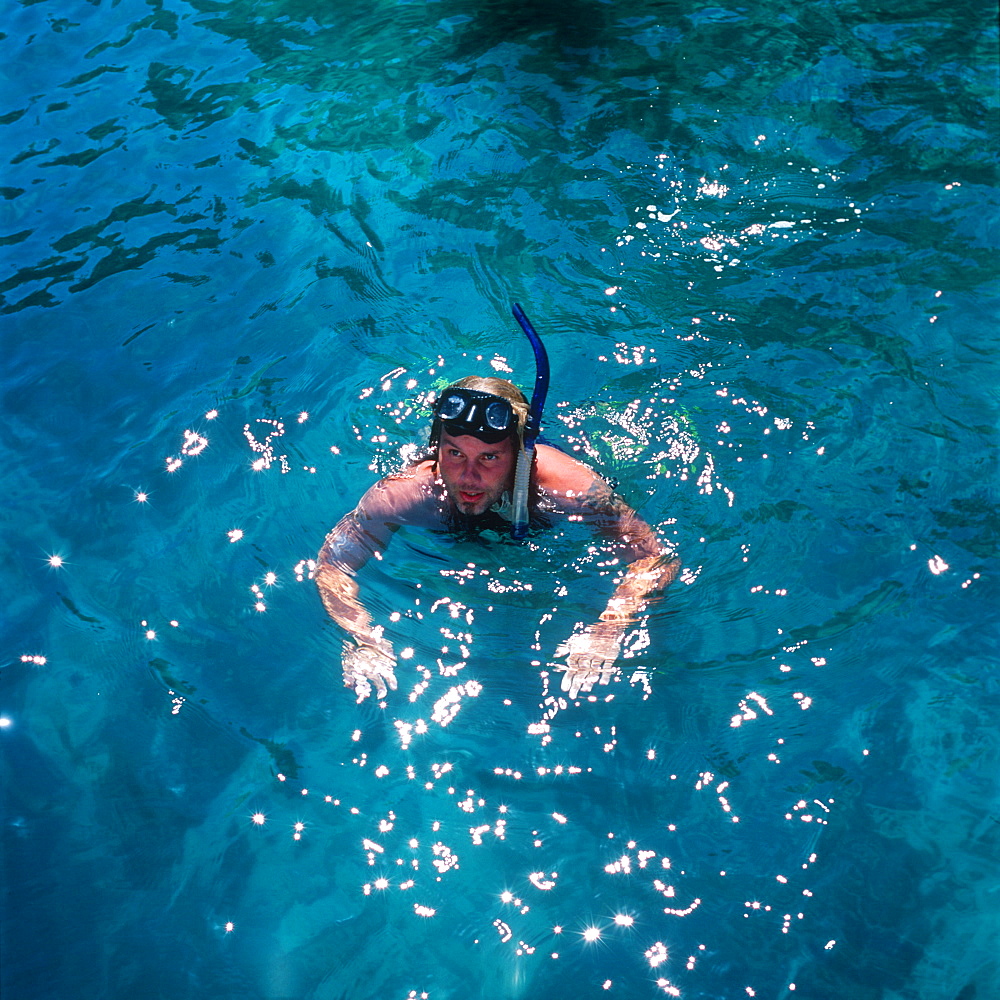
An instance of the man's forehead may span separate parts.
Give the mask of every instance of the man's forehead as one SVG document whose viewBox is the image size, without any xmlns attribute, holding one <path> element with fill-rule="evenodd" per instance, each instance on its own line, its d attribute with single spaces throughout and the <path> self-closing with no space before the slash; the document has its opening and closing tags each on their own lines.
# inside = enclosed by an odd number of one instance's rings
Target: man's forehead
<svg viewBox="0 0 1000 1000">
<path fill-rule="evenodd" d="M 487 443 L 472 435 L 466 435 L 452 436 L 442 429 L 439 443 L 441 447 L 452 446 L 466 453 L 489 453 L 504 454 L 513 452 L 513 439 L 509 437 L 495 443 Z"/>
</svg>

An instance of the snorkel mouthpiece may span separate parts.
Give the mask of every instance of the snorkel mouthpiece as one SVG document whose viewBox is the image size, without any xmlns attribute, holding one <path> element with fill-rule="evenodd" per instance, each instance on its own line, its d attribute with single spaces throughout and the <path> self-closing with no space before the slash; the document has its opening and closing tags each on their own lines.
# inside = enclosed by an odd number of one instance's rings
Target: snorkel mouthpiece
<svg viewBox="0 0 1000 1000">
<path fill-rule="evenodd" d="M 548 387 L 550 370 L 547 354 L 541 340 L 520 305 L 514 302 L 512 312 L 531 344 L 535 356 L 536 372 L 535 383 L 529 410 L 529 415 L 523 438 L 523 447 L 518 454 L 514 484 L 511 535 L 515 540 L 523 540 L 527 533 L 529 520 L 528 507 L 531 468 L 533 463 L 535 440 L 541 428 L 541 418 Z"/>
</svg>

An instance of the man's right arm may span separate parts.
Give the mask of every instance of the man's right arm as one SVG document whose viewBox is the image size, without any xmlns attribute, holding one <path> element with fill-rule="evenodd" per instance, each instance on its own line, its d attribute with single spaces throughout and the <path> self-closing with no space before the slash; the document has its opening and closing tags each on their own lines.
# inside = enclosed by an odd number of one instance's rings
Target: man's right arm
<svg viewBox="0 0 1000 1000">
<path fill-rule="evenodd" d="M 388 539 L 384 541 L 364 531 L 358 519 L 358 511 L 353 511 L 342 519 L 327 536 L 317 558 L 316 582 L 323 604 L 331 618 L 360 644 L 370 637 L 372 632 L 372 618 L 359 599 L 359 589 L 355 579 L 356 574 L 373 554 L 384 549 Z"/>
<path fill-rule="evenodd" d="M 386 697 L 387 688 L 397 689 L 394 671 L 396 659 L 391 643 L 383 637 L 381 626 L 376 625 L 361 600 L 356 575 L 372 556 L 380 556 L 388 545 L 393 532 L 404 520 L 413 481 L 390 477 L 373 486 L 363 497 L 356 510 L 345 516 L 328 535 L 318 555 L 315 579 L 323 604 L 331 618 L 347 633 L 342 660 L 345 685 L 354 688 L 359 702 L 369 695 L 374 684 L 378 699 Z"/>
</svg>

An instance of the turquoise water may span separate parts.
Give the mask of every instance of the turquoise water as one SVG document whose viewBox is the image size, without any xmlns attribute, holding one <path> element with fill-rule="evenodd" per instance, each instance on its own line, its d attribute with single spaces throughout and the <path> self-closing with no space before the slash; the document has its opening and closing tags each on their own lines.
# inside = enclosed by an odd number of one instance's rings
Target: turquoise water
<svg viewBox="0 0 1000 1000">
<path fill-rule="evenodd" d="M 4 999 L 164 997 L 440 1000 L 617 997 L 981 1000 L 998 994 L 996 574 L 997 33 L 990 4 L 814 3 L 725 7 L 687 3 L 121 3 L 12 4 L 3 26 L 2 331 L 5 605 L 0 700 L 4 819 L 3 990 Z M 686 571 L 634 638 L 623 680 L 597 699 L 559 707 L 542 676 L 558 642 L 602 607 L 611 579 L 587 536 L 537 536 L 530 545 L 404 534 L 363 578 L 372 609 L 406 659 L 387 705 L 357 704 L 340 685 L 337 632 L 326 620 L 307 571 L 326 531 L 374 480 L 427 438 L 419 401 L 440 379 L 495 372 L 530 386 L 532 358 L 508 311 L 519 299 L 545 338 L 554 369 L 545 434 L 596 465 L 681 554 Z M 465 684 L 449 725 L 435 704 Z"/>
</svg>

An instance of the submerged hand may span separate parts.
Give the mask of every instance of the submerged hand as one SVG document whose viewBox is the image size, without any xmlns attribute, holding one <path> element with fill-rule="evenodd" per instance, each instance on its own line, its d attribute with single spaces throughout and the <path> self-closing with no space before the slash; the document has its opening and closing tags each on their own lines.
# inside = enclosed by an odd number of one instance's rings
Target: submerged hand
<svg viewBox="0 0 1000 1000">
<path fill-rule="evenodd" d="M 371 694 L 372 684 L 375 685 L 377 699 L 385 698 L 387 694 L 387 686 L 393 690 L 398 689 L 394 671 L 396 659 L 391 643 L 383 639 L 374 637 L 362 644 L 346 643 L 342 659 L 345 686 L 354 688 L 359 703 Z"/>
<path fill-rule="evenodd" d="M 573 699 L 581 692 L 590 692 L 595 682 L 605 685 L 620 672 L 614 663 L 619 655 L 624 630 L 618 626 L 601 623 L 587 627 L 583 632 L 573 634 L 557 648 L 555 655 L 559 657 L 567 656 L 567 664 L 560 688 Z"/>
</svg>

